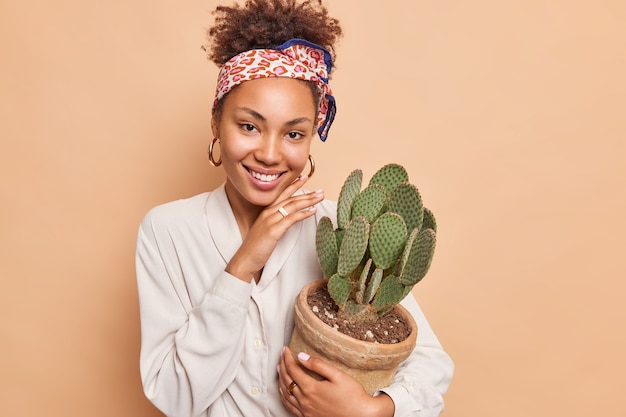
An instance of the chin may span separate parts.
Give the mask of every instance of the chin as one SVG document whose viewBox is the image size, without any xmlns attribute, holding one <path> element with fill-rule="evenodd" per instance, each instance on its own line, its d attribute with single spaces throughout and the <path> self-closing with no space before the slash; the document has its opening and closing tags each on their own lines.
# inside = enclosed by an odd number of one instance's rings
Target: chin
<svg viewBox="0 0 626 417">
<path fill-rule="evenodd" d="M 274 192 L 270 193 L 262 193 L 260 196 L 258 192 L 251 195 L 247 199 L 249 203 L 255 206 L 262 207 L 266 207 L 274 203 L 280 194 L 279 192 Z"/>
</svg>

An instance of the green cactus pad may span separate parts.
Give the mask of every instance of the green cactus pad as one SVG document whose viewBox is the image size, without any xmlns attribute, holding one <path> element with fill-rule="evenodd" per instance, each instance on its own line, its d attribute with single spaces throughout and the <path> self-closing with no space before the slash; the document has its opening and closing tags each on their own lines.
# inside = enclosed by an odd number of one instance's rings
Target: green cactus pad
<svg viewBox="0 0 626 417">
<path fill-rule="evenodd" d="M 350 295 L 352 290 L 352 286 L 351 282 L 348 278 L 340 276 L 336 274 L 329 279 L 327 286 L 328 291 L 331 296 L 337 305 L 341 308 L 345 304 L 348 299 Z"/>
<path fill-rule="evenodd" d="M 379 184 L 385 187 L 385 188 L 390 195 L 392 191 L 399 183 L 408 182 L 408 175 L 406 170 L 402 165 L 392 163 L 384 166 L 375 173 L 370 180 L 369 184 Z"/>
<path fill-rule="evenodd" d="M 355 200 L 359 194 L 361 189 L 363 174 L 361 170 L 357 169 L 349 174 L 344 183 L 340 192 L 337 204 L 337 221 L 339 229 L 345 229 L 347 226 L 351 218 L 352 207 Z"/>
<path fill-rule="evenodd" d="M 413 286 L 419 282 L 426 274 L 430 267 L 435 249 L 436 239 L 436 233 L 431 229 L 424 229 L 418 233 L 417 237 L 411 247 L 407 262 L 402 274 L 401 279 L 402 284 L 408 286 Z"/>
<path fill-rule="evenodd" d="M 369 223 L 373 223 L 381 213 L 388 199 L 387 193 L 382 185 L 374 184 L 365 188 L 357 197 L 354 201 L 352 208 L 351 218 L 355 218 L 362 215 Z"/>
<path fill-rule="evenodd" d="M 320 220 L 317 226 L 316 237 L 316 250 L 321 269 L 325 277 L 329 278 L 337 272 L 338 256 L 338 247 L 333 224 L 329 217 L 325 216 L 320 219 Z"/>
<path fill-rule="evenodd" d="M 366 303 L 370 303 L 372 301 L 378 290 L 382 281 L 384 271 L 380 268 L 376 268 L 373 273 L 367 288 L 364 299 Z"/>
<path fill-rule="evenodd" d="M 402 254 L 395 266 L 393 273 L 401 279 L 404 274 L 404 271 L 409 260 L 412 248 L 415 244 L 415 242 L 419 233 L 419 229 L 413 229 L 410 233 L 405 244 Z"/>
<path fill-rule="evenodd" d="M 364 295 L 370 272 L 372 263 L 372 259 L 368 258 L 365 264 L 363 269 L 360 274 L 360 276 L 357 287 L 357 291 L 355 295 L 355 300 L 357 304 L 364 304 Z M 365 302 L 369 302 L 371 300 L 366 300 Z"/>
<path fill-rule="evenodd" d="M 437 231 L 437 227 L 436 220 L 432 212 L 432 211 L 425 207 L 424 208 L 424 217 L 421 229 L 420 230 L 429 228 L 436 232 Z"/>
<path fill-rule="evenodd" d="M 411 293 L 413 286 L 405 286 L 404 289 L 403 293 L 402 298 L 403 299 Z"/>
<path fill-rule="evenodd" d="M 419 191 L 413 184 L 407 183 L 401 183 L 392 191 L 388 207 L 388 211 L 397 213 L 402 216 L 405 221 L 408 231 L 412 230 L 416 228 L 421 229 L 424 215 L 424 210 L 421 197 Z"/>
<path fill-rule="evenodd" d="M 386 269 L 394 264 L 402 252 L 406 241 L 408 232 L 404 221 L 401 216 L 395 213 L 383 213 L 372 226 L 371 230 L 369 246 L 370 253 L 374 263 L 379 268 Z"/>
<path fill-rule="evenodd" d="M 388 311 L 401 301 L 404 293 L 404 287 L 395 275 L 388 275 L 382 282 L 371 304 L 373 309 L 379 312 L 379 316 Z"/>
<path fill-rule="evenodd" d="M 340 248 L 343 237 L 345 233 L 345 229 L 339 229 L 339 228 L 335 230 L 335 235 L 337 244 L 337 248 Z"/>
<path fill-rule="evenodd" d="M 344 234 L 339 252 L 339 256 L 337 272 L 341 277 L 349 277 L 357 267 L 361 261 L 367 249 L 369 234 L 370 236 L 370 224 L 362 217 L 357 217 L 350 222 L 347 227 Z"/>
</svg>

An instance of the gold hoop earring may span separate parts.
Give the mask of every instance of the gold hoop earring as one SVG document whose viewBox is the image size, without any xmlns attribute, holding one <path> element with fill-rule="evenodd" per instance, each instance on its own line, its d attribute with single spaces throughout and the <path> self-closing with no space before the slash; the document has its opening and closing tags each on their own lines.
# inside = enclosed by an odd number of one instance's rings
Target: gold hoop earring
<svg viewBox="0 0 626 417">
<path fill-rule="evenodd" d="M 221 165 L 222 164 L 221 155 L 220 156 L 220 160 L 216 161 L 213 156 L 213 152 L 214 146 L 216 142 L 219 142 L 219 138 L 213 138 L 213 139 L 210 144 L 208 150 L 208 157 L 210 162 L 212 166 L 217 167 Z"/>
<path fill-rule="evenodd" d="M 313 158 L 311 154 L 310 156 L 309 154 L 308 159 L 311 167 L 308 176 L 308 178 L 311 178 L 313 175 L 315 171 L 315 163 Z"/>
</svg>

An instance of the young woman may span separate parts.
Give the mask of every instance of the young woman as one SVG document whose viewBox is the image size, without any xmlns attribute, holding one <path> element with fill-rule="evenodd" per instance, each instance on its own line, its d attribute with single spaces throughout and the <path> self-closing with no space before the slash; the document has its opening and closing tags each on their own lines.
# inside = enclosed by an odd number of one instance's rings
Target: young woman
<svg viewBox="0 0 626 417">
<path fill-rule="evenodd" d="M 244 6 L 218 6 L 214 25 L 209 29 L 209 56 L 220 68 L 211 126 L 214 138 L 209 147 L 210 163 L 225 169 L 226 183 L 212 191 L 152 208 L 141 223 L 137 245 L 137 273 L 141 318 L 142 340 L 140 365 L 145 394 L 167 416 L 297 416 L 301 417 L 366 416 L 438 416 L 443 406 L 442 397 L 452 376 L 452 366 L 412 296 L 403 301 L 420 326 L 417 346 L 411 357 L 402 364 L 391 386 L 370 397 L 354 379 L 319 359 L 300 353 L 300 363 L 326 377 L 325 381 L 314 380 L 296 364 L 287 346 L 293 325 L 293 303 L 299 290 L 308 282 L 321 276 L 315 252 L 315 225 L 322 216 L 336 217 L 336 203 L 325 200 L 323 190 L 310 192 L 302 190 L 315 166 L 309 148 L 315 135 L 325 141 L 335 113 L 335 103 L 328 83 L 334 56 L 334 46 L 342 33 L 338 21 L 330 16 L 320 0 L 248 0 Z"/>
</svg>

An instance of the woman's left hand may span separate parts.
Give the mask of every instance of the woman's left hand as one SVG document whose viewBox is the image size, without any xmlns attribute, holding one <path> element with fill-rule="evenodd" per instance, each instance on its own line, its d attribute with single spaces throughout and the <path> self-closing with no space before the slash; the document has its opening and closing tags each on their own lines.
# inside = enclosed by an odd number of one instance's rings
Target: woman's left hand
<svg viewBox="0 0 626 417">
<path fill-rule="evenodd" d="M 391 417 L 394 413 L 394 404 L 390 397 L 383 393 L 375 397 L 368 394 L 359 383 L 350 376 L 319 358 L 311 357 L 304 353 L 299 353 L 298 358 L 303 367 L 320 375 L 325 379 L 320 381 L 307 374 L 294 359 L 289 348 L 285 346 L 278 368 L 281 399 L 286 408 L 297 417 L 352 417 L 356 415 L 365 417 L 370 416 Z M 289 391 L 290 383 L 293 388 Z"/>
</svg>

